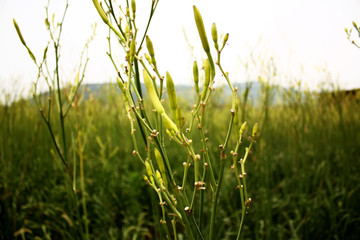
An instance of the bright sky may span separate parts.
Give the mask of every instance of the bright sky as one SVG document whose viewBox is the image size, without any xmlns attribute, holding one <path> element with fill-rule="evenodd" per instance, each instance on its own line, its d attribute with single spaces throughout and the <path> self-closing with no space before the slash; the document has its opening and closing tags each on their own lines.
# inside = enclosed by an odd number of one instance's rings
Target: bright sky
<svg viewBox="0 0 360 240">
<path fill-rule="evenodd" d="M 192 84 L 191 72 L 193 59 L 199 60 L 204 56 L 194 22 L 192 5 L 197 5 L 203 17 L 209 40 L 212 45 L 210 28 L 214 21 L 217 25 L 219 35 L 230 33 L 228 44 L 223 53 L 222 62 L 232 81 L 243 82 L 250 78 L 255 80 L 260 71 L 252 72 L 248 78 L 243 65 L 250 59 L 251 49 L 255 49 L 254 54 L 258 64 L 273 56 L 280 76 L 276 81 L 283 84 L 295 79 L 303 79 L 307 86 L 314 88 L 327 79 L 332 79 L 338 82 L 342 88 L 360 88 L 360 51 L 348 41 L 343 28 L 352 28 L 352 21 L 360 22 L 360 0 L 195 0 L 178 1 L 172 0 L 160 0 L 148 35 L 152 39 L 159 68 L 162 74 L 169 70 L 176 83 Z M 12 0 L 0 0 L 0 91 L 2 95 L 4 89 L 8 92 L 27 94 L 36 78 L 36 68 L 17 36 L 11 20 L 15 18 L 19 25 L 25 40 L 36 56 L 41 57 L 48 38 L 44 22 L 46 1 Z M 88 71 L 84 83 L 92 83 L 107 82 L 115 76 L 115 72 L 106 54 L 107 48 L 107 30 L 97 13 L 91 1 L 70 0 L 68 13 L 64 24 L 61 63 L 65 83 L 71 79 L 78 63 L 82 47 L 91 33 L 91 24 L 98 22 L 97 36 L 90 46 Z M 137 0 L 139 31 L 144 31 L 151 0 Z M 60 16 L 62 12 L 61 4 L 56 3 L 56 16 Z M 190 43 L 196 51 L 191 51 L 185 39 L 183 28 Z M 121 60 L 125 57 L 120 55 L 117 59 Z M 354 31 L 353 38 L 357 37 Z M 218 75 L 218 81 L 222 81 Z"/>
</svg>

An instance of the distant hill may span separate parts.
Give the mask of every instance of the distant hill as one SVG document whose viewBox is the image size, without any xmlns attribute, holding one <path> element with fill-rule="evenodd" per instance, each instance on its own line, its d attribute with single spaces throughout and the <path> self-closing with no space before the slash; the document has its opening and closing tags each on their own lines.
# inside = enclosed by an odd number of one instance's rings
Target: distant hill
<svg viewBox="0 0 360 240">
<path fill-rule="evenodd" d="M 108 83 L 103 84 L 89 84 L 83 85 L 83 88 L 86 88 L 88 91 L 85 91 L 85 98 L 87 98 L 90 91 L 96 98 L 101 92 L 106 92 L 109 87 L 115 87 L 120 94 L 120 90 L 116 84 Z M 183 85 L 175 85 L 177 96 L 186 100 L 193 100 L 195 97 L 195 90 L 193 86 Z M 256 105 L 260 99 L 261 93 L 261 84 L 258 82 L 252 82 L 250 86 L 250 90 L 248 93 L 248 101 Z M 226 101 L 231 96 L 231 92 L 230 88 L 226 85 L 220 86 L 215 88 L 214 94 L 222 101 Z M 237 83 L 233 86 L 238 88 L 238 97 L 243 95 L 245 90 L 247 86 L 247 83 Z M 279 92 L 285 91 L 287 89 L 280 87 L 275 87 L 281 90 L 279 91 L 275 91 L 273 97 L 274 101 L 280 96 Z M 144 84 L 142 84 L 142 89 L 146 97 L 146 89 Z"/>
</svg>

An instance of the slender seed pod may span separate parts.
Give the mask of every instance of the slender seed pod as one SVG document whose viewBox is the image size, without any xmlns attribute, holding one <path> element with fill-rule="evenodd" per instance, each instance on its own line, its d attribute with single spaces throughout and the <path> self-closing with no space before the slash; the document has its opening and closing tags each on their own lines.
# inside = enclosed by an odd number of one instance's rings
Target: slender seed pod
<svg viewBox="0 0 360 240">
<path fill-rule="evenodd" d="M 176 93 L 173 81 L 171 76 L 168 71 L 167 73 L 166 71 L 166 83 L 168 95 L 169 97 L 170 105 L 173 111 L 176 111 L 177 107 Z"/>
<path fill-rule="evenodd" d="M 207 93 L 210 82 L 210 64 L 208 59 L 206 59 L 205 64 L 205 69 L 204 67 L 205 73 L 205 79 L 204 86 L 202 91 L 201 100 L 204 100 L 206 96 L 206 92 Z"/>
<path fill-rule="evenodd" d="M 175 123 L 170 119 L 168 115 L 165 112 L 161 114 L 162 118 L 164 124 L 166 129 L 169 130 L 172 136 L 179 133 L 179 131 Z"/>
<path fill-rule="evenodd" d="M 210 51 L 210 49 L 206 34 L 202 17 L 199 11 L 195 5 L 193 6 L 194 16 L 195 20 L 198 31 L 202 44 L 203 48 L 206 53 L 209 53 Z"/>
<path fill-rule="evenodd" d="M 36 59 L 34 55 L 31 51 L 26 44 L 26 43 L 22 35 L 19 27 L 15 19 L 13 19 L 13 23 L 16 30 L 19 38 L 22 44 L 27 48 L 28 52 L 28 53 L 34 62 L 36 63 Z"/>
<path fill-rule="evenodd" d="M 153 106 L 158 113 L 161 114 L 165 113 L 165 110 L 162 105 L 156 93 L 155 88 L 151 79 L 151 78 L 148 73 L 145 69 L 143 69 L 143 73 L 144 81 L 146 88 L 149 94 L 150 99 L 153 105 Z"/>
<path fill-rule="evenodd" d="M 254 128 L 253 126 L 252 137 L 255 137 L 258 130 L 258 123 L 255 123 Z"/>
<path fill-rule="evenodd" d="M 218 50 L 219 46 L 218 48 L 218 44 L 217 40 L 218 42 L 218 37 L 216 25 L 217 24 L 213 23 L 211 31 L 212 31 L 212 38 L 216 49 Z"/>
<path fill-rule="evenodd" d="M 196 61 L 194 61 L 193 66 L 193 73 L 195 85 L 195 89 L 197 93 L 198 95 L 199 93 L 199 84 L 198 86 L 199 79 L 199 75 L 198 66 Z"/>
<path fill-rule="evenodd" d="M 161 155 L 161 154 L 157 148 L 154 149 L 155 157 L 155 158 L 161 173 L 163 177 L 164 186 L 167 187 L 167 181 L 165 168 L 164 161 Z"/>
<path fill-rule="evenodd" d="M 46 46 L 46 49 L 45 47 L 43 55 L 43 59 L 44 61 L 47 57 L 48 46 Z"/>
</svg>

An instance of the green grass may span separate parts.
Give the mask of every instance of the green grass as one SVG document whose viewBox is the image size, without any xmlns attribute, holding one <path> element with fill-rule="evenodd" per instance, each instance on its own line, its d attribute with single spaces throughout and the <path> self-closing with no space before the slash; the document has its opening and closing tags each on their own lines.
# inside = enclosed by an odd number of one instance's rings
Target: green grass
<svg viewBox="0 0 360 240">
<path fill-rule="evenodd" d="M 294 101 L 296 93 L 289 94 L 282 105 L 268 105 L 269 115 L 265 126 L 260 126 L 261 134 L 247 164 L 249 193 L 252 200 L 244 225 L 242 239 L 356 239 L 360 234 L 360 208 L 358 204 L 360 187 L 360 134 L 359 96 L 351 99 L 338 94 L 334 98 L 326 94 L 315 96 L 304 94 L 301 103 Z M 84 167 L 86 192 L 77 191 L 78 196 L 86 195 L 90 239 L 160 239 L 165 236 L 159 224 L 161 214 L 156 194 L 142 181 L 143 167 L 133 155 L 128 123 L 122 107 L 122 96 L 111 87 L 98 97 L 80 101 L 69 114 L 66 131 L 70 132 L 75 130 L 83 132 L 84 150 Z M 71 198 L 64 184 L 64 172 L 50 139 L 45 125 L 37 112 L 37 106 L 31 101 L 22 100 L 0 107 L 0 147 L 1 151 L 0 190 L 0 239 L 22 239 L 22 232 L 25 239 L 80 239 L 79 231 L 73 221 L 74 212 Z M 216 239 L 235 239 L 241 214 L 241 205 L 231 167 L 231 159 L 227 158 L 220 200 L 216 226 Z M 227 121 L 223 106 L 213 103 L 208 114 L 208 128 L 213 130 L 209 136 L 210 155 L 219 156 L 217 139 L 224 139 Z M 183 168 L 178 147 L 171 143 L 168 147 L 169 158 L 174 165 L 175 179 L 181 179 Z M 249 104 L 246 120 L 250 123 L 263 118 L 263 106 L 254 107 Z M 210 216 L 204 216 L 204 227 L 210 220 Z M 55 135 L 59 137 L 60 129 L 55 128 Z M 79 187 L 81 177 L 77 176 L 76 181 Z M 82 207 L 79 202 L 77 207 L 82 214 Z"/>
</svg>

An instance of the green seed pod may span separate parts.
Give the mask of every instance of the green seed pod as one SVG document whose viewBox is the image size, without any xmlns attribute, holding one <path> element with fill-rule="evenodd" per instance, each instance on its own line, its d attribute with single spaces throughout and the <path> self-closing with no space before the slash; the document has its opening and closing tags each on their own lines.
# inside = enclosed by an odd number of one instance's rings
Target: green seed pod
<svg viewBox="0 0 360 240">
<path fill-rule="evenodd" d="M 199 84 L 198 86 L 199 79 L 199 75 L 198 66 L 196 61 L 194 61 L 193 68 L 193 73 L 195 85 L 195 89 L 197 93 L 198 95 L 199 93 Z"/>
<path fill-rule="evenodd" d="M 46 49 L 45 47 L 43 55 L 43 59 L 44 61 L 47 57 L 48 46 L 46 46 Z"/>
<path fill-rule="evenodd" d="M 218 37 L 216 25 L 217 24 L 213 23 L 211 31 L 212 31 L 212 38 L 216 49 L 218 50 L 218 44 L 217 40 L 218 42 Z"/>
<path fill-rule="evenodd" d="M 149 53 L 152 58 L 154 57 L 154 50 L 152 42 L 148 36 L 146 36 L 146 45 Z"/>
<path fill-rule="evenodd" d="M 161 173 L 163 177 L 164 186 L 167 187 L 167 181 L 165 169 L 164 161 L 161 155 L 161 154 L 157 148 L 154 149 L 155 157 L 155 158 Z"/>
<path fill-rule="evenodd" d="M 163 184 L 163 180 L 161 176 L 161 174 L 157 169 L 155 173 L 157 178 L 161 184 Z"/>
<path fill-rule="evenodd" d="M 166 71 L 166 83 L 168 95 L 169 97 L 170 105 L 173 111 L 174 111 L 178 108 L 177 107 L 176 93 L 173 81 L 171 76 L 168 71 L 167 73 Z"/>
<path fill-rule="evenodd" d="M 179 106 L 176 110 L 176 117 L 178 124 L 178 125 L 181 129 L 184 124 L 184 119 L 182 117 L 182 112 L 180 107 Z"/>
<path fill-rule="evenodd" d="M 151 57 L 151 61 L 154 67 L 155 69 L 156 67 L 156 62 L 155 57 L 154 50 L 152 42 L 148 36 L 146 36 L 146 45 L 149 53 Z"/>
<path fill-rule="evenodd" d="M 31 51 L 26 44 L 26 43 L 22 35 L 19 27 L 16 21 L 14 20 L 16 19 L 13 19 L 13 23 L 16 30 L 19 38 L 20 38 L 21 43 L 27 48 L 28 52 L 28 53 L 34 62 L 36 63 L 36 59 L 34 55 Z"/>
<path fill-rule="evenodd" d="M 135 15 L 136 9 L 136 4 L 135 0 L 132 0 L 131 3 L 131 8 L 134 15 Z"/>
<path fill-rule="evenodd" d="M 258 123 L 255 123 L 254 128 L 253 126 L 252 137 L 255 137 L 258 130 Z"/>
<path fill-rule="evenodd" d="M 126 16 L 129 16 L 130 18 L 130 10 L 128 6 L 126 9 Z"/>
<path fill-rule="evenodd" d="M 202 44 L 203 48 L 206 53 L 210 53 L 210 49 L 207 38 L 206 34 L 202 17 L 199 11 L 195 5 L 193 6 L 194 16 L 196 24 L 199 34 Z"/>
<path fill-rule="evenodd" d="M 129 61 L 130 59 L 130 64 L 131 64 L 133 63 L 136 49 L 136 44 L 135 39 L 132 39 L 130 45 L 130 57 Z"/>
<path fill-rule="evenodd" d="M 151 101 L 153 105 L 153 106 L 158 113 L 161 114 L 165 113 L 165 110 L 162 105 L 156 93 L 155 88 L 151 79 L 151 78 L 148 73 L 144 68 L 143 71 L 144 82 L 149 95 Z"/>
<path fill-rule="evenodd" d="M 93 0 L 93 3 L 100 16 L 104 22 L 108 25 L 109 24 L 109 20 L 105 12 L 97 0 Z"/>
<path fill-rule="evenodd" d="M 150 65 L 152 62 L 150 56 L 146 53 L 144 54 L 146 59 L 149 63 Z"/>
<path fill-rule="evenodd" d="M 46 19 L 45 17 L 45 23 L 47 30 L 50 30 L 50 24 L 47 17 Z"/>
<path fill-rule="evenodd" d="M 168 116 L 165 112 L 161 114 L 162 118 L 164 124 L 166 129 L 170 131 L 171 135 L 174 135 L 179 133 L 179 131 L 176 125 Z"/>
<path fill-rule="evenodd" d="M 126 23 L 125 30 L 125 34 L 127 39 L 129 39 L 130 35 L 130 26 L 127 24 Z"/>
<path fill-rule="evenodd" d="M 246 127 L 247 123 L 248 122 L 244 122 L 241 126 L 240 130 L 240 134 L 244 134 L 243 133 Z"/>
<path fill-rule="evenodd" d="M 222 48 L 224 48 L 224 47 L 227 42 L 229 37 L 229 33 L 227 33 L 224 38 L 223 40 L 223 44 Z"/>
<path fill-rule="evenodd" d="M 208 59 L 206 59 L 205 64 L 205 69 L 204 67 L 205 73 L 205 79 L 204 86 L 202 92 L 201 100 L 204 100 L 206 96 L 206 92 L 207 93 L 210 82 L 210 64 Z"/>
<path fill-rule="evenodd" d="M 13 23 L 16 30 L 19 38 L 20 38 L 21 43 L 25 46 L 26 46 L 25 40 L 24 39 L 22 35 L 19 27 L 15 19 L 13 19 Z"/>
<path fill-rule="evenodd" d="M 105 24 L 109 26 L 120 39 L 121 42 L 124 43 L 125 43 L 125 41 L 124 37 L 110 22 L 105 12 L 102 7 L 99 3 L 98 0 L 92 0 L 95 7 L 101 18 L 104 22 Z M 54 15 L 53 16 L 54 18 Z"/>
<path fill-rule="evenodd" d="M 118 76 L 117 78 L 117 82 L 120 89 L 124 94 L 125 92 L 125 87 L 123 83 L 122 82 Z"/>
<path fill-rule="evenodd" d="M 145 160 L 145 165 L 146 171 L 149 177 L 151 178 L 153 175 L 150 164 L 149 164 L 148 160 Z"/>
</svg>

